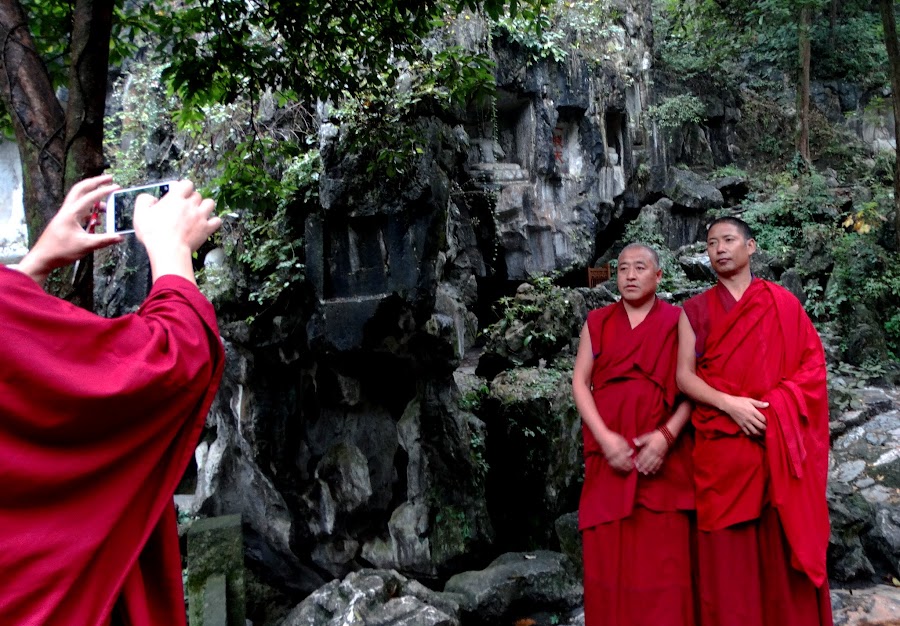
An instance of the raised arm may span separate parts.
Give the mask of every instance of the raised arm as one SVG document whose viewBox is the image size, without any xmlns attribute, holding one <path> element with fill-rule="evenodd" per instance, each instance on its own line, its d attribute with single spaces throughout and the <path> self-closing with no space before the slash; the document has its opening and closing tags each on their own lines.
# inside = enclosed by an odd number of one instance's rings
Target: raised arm
<svg viewBox="0 0 900 626">
<path fill-rule="evenodd" d="M 614 469 L 627 473 L 633 469 L 633 450 L 625 438 L 609 429 L 604 422 L 594 401 L 591 386 L 591 379 L 594 357 L 588 327 L 586 323 L 582 329 L 573 372 L 572 386 L 574 401 L 582 419 L 600 446 L 607 461 Z"/>
<path fill-rule="evenodd" d="M 79 260 L 90 252 L 123 241 L 123 236 L 115 234 L 96 234 L 87 232 L 84 228 L 96 203 L 102 202 L 108 195 L 120 187 L 112 183 L 112 176 L 104 175 L 83 180 L 74 185 L 67 195 L 60 209 L 47 225 L 39 239 L 18 265 L 10 266 L 26 274 L 42 286 L 51 271 Z"/>
<path fill-rule="evenodd" d="M 181 276 L 196 285 L 191 256 L 221 225 L 221 219 L 212 214 L 216 203 L 211 199 L 205 199 L 196 191 L 190 181 L 183 180 L 171 185 L 170 191 L 158 201 L 145 193 L 137 198 L 134 219 L 136 235 L 146 248 L 150 262 L 152 279 L 154 283 L 163 275 Z"/>
<path fill-rule="evenodd" d="M 768 403 L 755 399 L 730 395 L 714 388 L 701 379 L 696 373 L 696 356 L 695 352 L 696 336 L 685 312 L 682 310 L 678 328 L 678 356 L 676 372 L 676 379 L 679 389 L 696 402 L 709 405 L 729 415 L 747 436 L 755 436 L 763 434 L 766 428 L 766 418 L 758 409 L 768 407 Z"/>
</svg>

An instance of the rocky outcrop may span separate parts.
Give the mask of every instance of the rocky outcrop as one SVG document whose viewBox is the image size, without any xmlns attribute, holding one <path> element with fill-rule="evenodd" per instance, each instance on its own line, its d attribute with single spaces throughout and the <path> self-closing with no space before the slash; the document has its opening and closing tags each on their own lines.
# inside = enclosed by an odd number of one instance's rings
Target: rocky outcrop
<svg viewBox="0 0 900 626">
<path fill-rule="evenodd" d="M 392 570 L 366 569 L 349 574 L 343 581 L 332 581 L 312 594 L 287 615 L 279 626 L 330 626 L 341 624 L 364 626 L 459 626 L 459 606 L 452 596 L 431 591 L 415 581 L 406 578 Z"/>
<path fill-rule="evenodd" d="M 863 388 L 849 392 L 858 407 L 840 412 L 831 423 L 833 441 L 829 477 L 829 507 L 831 511 L 832 531 L 830 546 L 830 564 L 832 576 L 840 581 L 866 580 L 879 576 L 900 577 L 900 402 L 896 393 L 876 388 Z M 845 384 L 833 380 L 832 384 Z"/>
<path fill-rule="evenodd" d="M 835 626 L 895 626 L 898 622 L 898 615 L 900 615 L 900 590 L 895 586 L 879 585 L 868 589 L 847 589 L 833 590 L 831 595 Z"/>
<path fill-rule="evenodd" d="M 466 167 L 475 187 L 495 196 L 493 211 L 506 277 L 515 281 L 573 267 L 587 267 L 595 256 L 595 244 L 598 234 L 623 217 L 623 209 L 634 204 L 628 195 L 637 166 L 635 147 L 645 143 L 641 120 L 646 104 L 644 77 L 650 50 L 649 8 L 645 2 L 621 2 L 621 15 L 606 44 L 609 62 L 599 66 L 573 52 L 565 64 L 547 60 L 523 65 L 519 46 L 501 44 L 495 49 L 498 93 L 493 103 L 494 124 L 473 119 L 465 125 L 471 144 Z"/>
<path fill-rule="evenodd" d="M 459 596 L 461 612 L 467 623 L 478 624 L 494 624 L 500 622 L 503 617 L 512 622 L 518 617 L 526 616 L 528 612 L 539 610 L 570 611 L 581 603 L 582 591 L 579 572 L 575 571 L 570 561 L 562 554 L 544 551 L 538 551 L 531 553 L 512 553 L 504 554 L 482 570 L 465 572 L 456 575 L 446 582 L 444 590 Z"/>
</svg>

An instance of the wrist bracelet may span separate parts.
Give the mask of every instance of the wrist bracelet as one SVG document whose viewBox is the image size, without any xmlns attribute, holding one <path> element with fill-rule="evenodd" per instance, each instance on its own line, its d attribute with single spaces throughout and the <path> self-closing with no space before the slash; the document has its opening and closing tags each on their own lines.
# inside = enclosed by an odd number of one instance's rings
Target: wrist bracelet
<svg viewBox="0 0 900 626">
<path fill-rule="evenodd" d="M 674 445 L 675 441 L 675 437 L 667 427 L 665 424 L 664 424 L 656 428 L 658 431 L 662 433 L 667 443 L 667 446 L 670 448 Z"/>
</svg>

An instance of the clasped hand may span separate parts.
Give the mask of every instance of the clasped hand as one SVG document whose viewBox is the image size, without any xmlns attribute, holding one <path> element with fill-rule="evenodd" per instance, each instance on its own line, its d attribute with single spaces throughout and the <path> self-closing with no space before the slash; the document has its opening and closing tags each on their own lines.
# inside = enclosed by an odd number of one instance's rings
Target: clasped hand
<svg viewBox="0 0 900 626">
<path fill-rule="evenodd" d="M 639 451 L 634 460 L 635 467 L 641 474 L 648 475 L 655 474 L 661 467 L 665 456 L 668 450 L 668 443 L 664 435 L 658 430 L 655 429 L 634 439 L 635 446 Z"/>
<path fill-rule="evenodd" d="M 663 434 L 657 430 L 652 430 L 633 439 L 634 449 L 626 439 L 617 433 L 609 432 L 601 445 L 605 459 L 614 470 L 624 473 L 630 472 L 635 469 L 642 474 L 647 475 L 655 474 L 661 467 L 668 449 L 668 444 Z"/>
<path fill-rule="evenodd" d="M 626 439 L 617 433 L 609 432 L 601 443 L 601 447 L 605 458 L 609 464 L 614 470 L 625 473 L 630 472 L 634 467 L 633 454 L 634 456 L 634 450 L 629 444 Z"/>
<path fill-rule="evenodd" d="M 729 396 L 724 410 L 737 424 L 746 435 L 753 437 L 762 435 L 766 432 L 767 418 L 758 410 L 768 408 L 769 403 L 767 402 L 747 397 Z"/>
</svg>

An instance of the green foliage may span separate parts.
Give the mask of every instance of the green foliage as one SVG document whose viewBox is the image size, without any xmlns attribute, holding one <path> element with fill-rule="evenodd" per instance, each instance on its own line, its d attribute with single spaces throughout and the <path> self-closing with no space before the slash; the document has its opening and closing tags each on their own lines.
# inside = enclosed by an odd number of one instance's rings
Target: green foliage
<svg viewBox="0 0 900 626">
<path fill-rule="evenodd" d="M 843 10 L 848 14 L 842 15 L 833 25 L 822 19 L 815 24 L 811 39 L 811 56 L 814 60 L 811 67 L 814 79 L 845 79 L 855 82 L 865 89 L 873 89 L 890 83 L 888 72 L 889 65 L 885 47 L 881 19 L 876 6 L 874 12 L 865 7 L 857 8 L 846 2 Z"/>
<path fill-rule="evenodd" d="M 700 99 L 692 94 L 681 94 L 664 99 L 660 104 L 648 107 L 647 116 L 656 122 L 659 127 L 667 129 L 678 128 L 688 123 L 697 124 L 704 118 L 706 107 Z"/>
<path fill-rule="evenodd" d="M 302 225 L 297 217 L 305 214 L 302 208 L 317 199 L 321 163 L 318 150 L 302 151 L 295 145 L 270 139 L 255 138 L 239 145 L 226 164 L 222 174 L 213 181 L 213 193 L 220 199 L 225 210 L 236 209 L 237 219 L 229 222 L 224 239 L 226 252 L 246 267 L 259 281 L 247 298 L 261 308 L 274 304 L 282 292 L 304 281 Z"/>
<path fill-rule="evenodd" d="M 508 14 L 495 21 L 495 27 L 499 34 L 520 45 L 528 54 L 526 62 L 532 64 L 542 60 L 561 62 L 567 58 L 571 52 L 576 52 L 589 61 L 599 62 L 609 58 L 610 53 L 622 51 L 612 36 L 623 29 L 615 23 L 621 11 L 608 0 L 556 0 L 550 3 L 540 12 L 532 11 L 526 15 L 512 16 Z"/>
<path fill-rule="evenodd" d="M 549 14 L 545 12 L 540 14 L 536 19 L 528 19 L 521 17 L 514 17 L 504 16 L 497 21 L 497 29 L 510 40 L 520 45 L 528 54 L 527 63 L 532 64 L 542 60 L 549 59 L 558 62 L 564 61 L 568 54 L 565 48 L 565 33 L 551 28 L 551 22 Z"/>
<path fill-rule="evenodd" d="M 734 177 L 744 179 L 748 179 L 750 175 L 747 170 L 734 164 L 730 164 L 716 169 L 710 174 L 710 179 L 721 179 L 729 177 Z"/>
<path fill-rule="evenodd" d="M 807 242 L 819 231 L 831 232 L 835 229 L 838 213 L 837 200 L 830 191 L 824 178 L 818 174 L 804 175 L 796 177 L 790 173 L 783 173 L 770 178 L 766 185 L 775 189 L 756 190 L 749 195 L 743 218 L 754 230 L 759 248 L 781 257 L 793 253 L 806 246 Z"/>
<path fill-rule="evenodd" d="M 840 2 L 834 21 L 831 17 L 831 0 L 735 0 L 728 2 L 709 0 L 654 0 L 656 55 L 660 66 L 686 78 L 703 77 L 733 85 L 748 81 L 743 63 L 763 72 L 773 69 L 797 76 L 800 11 L 804 6 L 811 9 L 810 37 L 812 64 L 811 71 L 814 79 L 851 79 L 868 89 L 888 84 L 886 55 L 879 13 L 875 3 L 851 1 Z"/>
<path fill-rule="evenodd" d="M 845 362 L 830 362 L 826 364 L 829 394 L 829 403 L 833 410 L 840 412 L 862 409 L 864 406 L 857 392 L 861 389 L 883 381 L 887 371 L 882 363 L 868 362 L 859 367 Z"/>
<path fill-rule="evenodd" d="M 490 394 L 490 390 L 486 384 L 483 384 L 476 389 L 470 390 L 461 396 L 458 403 L 460 409 L 471 412 L 477 411 L 486 397 Z"/>
<path fill-rule="evenodd" d="M 887 340 L 888 348 L 896 357 L 900 358 L 900 302 L 900 271 L 895 254 L 885 249 L 880 243 L 882 225 L 875 229 L 862 232 L 855 230 L 842 233 L 834 248 L 835 266 L 823 298 L 830 303 L 826 311 L 844 328 L 856 323 L 854 312 L 856 305 L 861 305 L 874 315 L 881 325 Z"/>
<path fill-rule="evenodd" d="M 465 9 L 474 10 L 482 9 L 491 17 L 500 17 L 506 4 L 513 16 L 519 11 L 526 16 L 541 4 L 541 0 L 512 0 L 508 3 L 497 0 L 455 0 L 451 2 L 440 0 L 362 0 L 350 3 L 333 1 L 247 3 L 243 0 L 188 0 L 179 11 L 161 10 L 152 24 L 161 39 L 157 52 L 172 60 L 165 77 L 190 107 L 211 102 L 231 102 L 243 94 L 249 97 L 272 89 L 290 98 L 306 102 L 322 99 L 340 100 L 344 96 L 364 93 L 385 83 L 392 87 L 398 81 L 406 64 L 419 58 L 420 44 L 443 18 Z"/>
<path fill-rule="evenodd" d="M 405 72 L 406 80 L 401 88 L 393 87 L 387 72 L 380 75 L 381 82 L 370 89 L 344 99 L 332 115 L 332 119 L 342 127 L 341 143 L 346 153 L 358 155 L 366 165 L 366 172 L 371 180 L 393 179 L 409 174 L 414 160 L 422 154 L 427 141 L 412 124 L 416 114 L 429 109 L 448 110 L 454 107 L 464 107 L 470 100 L 480 99 L 494 91 L 493 63 L 488 57 L 470 53 L 459 47 L 454 46 L 435 52 L 423 49 L 422 56 L 410 63 Z"/>
<path fill-rule="evenodd" d="M 105 120 L 104 133 L 104 145 L 111 172 L 117 183 L 123 186 L 136 185 L 145 182 L 148 176 L 147 147 L 153 144 L 155 138 L 174 132 L 171 111 L 178 108 L 177 99 L 168 95 L 160 80 L 164 67 L 152 64 L 134 63 L 127 77 L 120 78 L 113 87 L 111 100 L 118 108 L 117 112 Z"/>
<path fill-rule="evenodd" d="M 744 105 L 742 109 L 742 117 L 736 129 L 739 137 L 751 156 L 764 165 L 770 165 L 777 169 L 784 165 L 784 163 L 794 152 L 793 138 L 795 134 L 793 118 L 787 115 L 782 105 L 768 97 L 747 90 L 744 94 Z"/>
<path fill-rule="evenodd" d="M 499 309 L 500 319 L 486 328 L 484 332 L 489 338 L 500 339 L 507 330 L 518 324 L 525 323 L 526 330 L 522 346 L 537 352 L 553 351 L 560 339 L 544 324 L 539 323 L 539 319 L 550 311 L 555 311 L 559 314 L 565 313 L 567 309 L 566 292 L 554 285 L 552 276 L 541 276 L 530 280 L 533 290 L 524 297 L 520 294 L 515 297 L 502 297 L 495 306 L 495 310 Z"/>
<path fill-rule="evenodd" d="M 655 55 L 659 66 L 685 78 L 691 78 L 696 76 L 711 77 L 716 80 L 726 80 L 731 76 L 737 75 L 738 71 L 735 61 L 739 56 L 743 42 L 742 37 L 721 35 L 733 32 L 732 24 L 715 3 L 702 1 L 686 2 L 679 0 L 654 0 Z"/>
<path fill-rule="evenodd" d="M 487 477 L 490 467 L 487 458 L 487 450 L 485 438 L 479 432 L 470 431 L 470 449 L 475 469 L 475 477 L 478 484 L 483 485 Z"/>
</svg>

